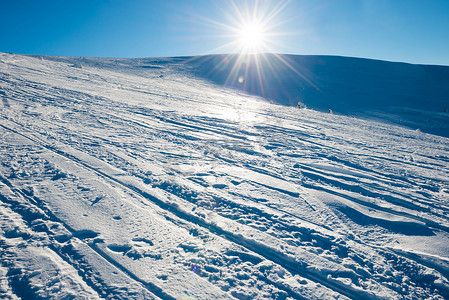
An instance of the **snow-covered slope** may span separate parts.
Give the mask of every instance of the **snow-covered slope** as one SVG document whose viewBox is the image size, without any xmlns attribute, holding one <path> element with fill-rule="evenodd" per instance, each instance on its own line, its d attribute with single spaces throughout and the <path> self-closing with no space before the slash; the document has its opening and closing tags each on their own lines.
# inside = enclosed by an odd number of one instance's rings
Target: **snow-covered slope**
<svg viewBox="0 0 449 300">
<path fill-rule="evenodd" d="M 290 299 L 449 298 L 449 139 L 383 123 L 275 104 L 218 84 L 213 77 L 206 78 L 197 61 L 183 58 L 135 59 L 95 59 L 28 56 L 0 53 L 0 297 L 9 298 L 51 297 L 165 299 Z"/>
<path fill-rule="evenodd" d="M 329 109 L 336 113 L 368 119 L 377 119 L 438 135 L 449 137 L 449 66 L 420 65 L 356 58 L 329 56 L 310 56 L 265 54 L 241 57 L 236 55 L 217 55 L 192 58 L 187 62 L 193 73 L 208 80 L 270 99 L 276 103 L 292 106 L 296 106 L 298 102 L 310 108 L 325 112 Z"/>
</svg>

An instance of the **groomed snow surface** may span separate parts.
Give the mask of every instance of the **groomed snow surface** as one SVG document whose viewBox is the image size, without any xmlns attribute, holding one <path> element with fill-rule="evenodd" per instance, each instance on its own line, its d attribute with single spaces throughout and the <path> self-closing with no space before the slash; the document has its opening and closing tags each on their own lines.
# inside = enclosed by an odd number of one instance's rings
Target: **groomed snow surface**
<svg viewBox="0 0 449 300">
<path fill-rule="evenodd" d="M 184 299 L 449 299 L 449 139 L 396 126 L 339 115 L 272 104 L 263 99 L 214 84 L 203 78 L 194 78 L 184 71 L 182 59 L 93 59 L 46 57 L 0 54 L 0 298 L 11 299 L 47 298 Z"/>
</svg>

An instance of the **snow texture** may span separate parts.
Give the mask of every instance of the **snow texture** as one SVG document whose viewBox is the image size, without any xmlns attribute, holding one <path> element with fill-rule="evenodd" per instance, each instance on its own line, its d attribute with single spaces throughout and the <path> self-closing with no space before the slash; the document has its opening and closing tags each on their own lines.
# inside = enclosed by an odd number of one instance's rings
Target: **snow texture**
<svg viewBox="0 0 449 300">
<path fill-rule="evenodd" d="M 449 299 L 449 155 L 448 118 L 440 108 L 444 106 L 441 94 L 447 87 L 448 68 L 333 57 L 282 57 L 297 71 L 294 77 L 288 69 L 276 68 L 261 81 L 248 71 L 245 76 L 246 86 L 240 87 L 229 77 L 233 56 L 223 65 L 224 57 L 128 59 L 47 57 L 0 53 L 0 268 L 0 297 L 7 299 L 27 298 L 196 299 Z M 422 86 L 416 88 L 406 77 L 418 78 L 408 70 L 428 72 Z M 296 76 L 320 88 L 321 96 L 315 98 L 307 85 L 298 85 Z M 430 96 L 406 107 L 407 95 L 424 96 Z M 423 116 L 434 118 L 418 130 L 409 124 L 419 123 Z M 343 69 L 349 75 L 336 77 L 328 68 Z M 373 105 L 364 105 L 381 94 L 390 96 Z M 392 125 L 394 117 L 404 116 L 405 126 Z M 298 92 L 307 109 L 296 108 Z M 372 77 L 379 79 L 370 86 L 365 81 Z M 368 76 L 350 77 L 355 70 Z M 340 86 L 329 99 L 328 94 L 334 86 Z M 360 91 L 374 94 L 367 98 Z"/>
</svg>

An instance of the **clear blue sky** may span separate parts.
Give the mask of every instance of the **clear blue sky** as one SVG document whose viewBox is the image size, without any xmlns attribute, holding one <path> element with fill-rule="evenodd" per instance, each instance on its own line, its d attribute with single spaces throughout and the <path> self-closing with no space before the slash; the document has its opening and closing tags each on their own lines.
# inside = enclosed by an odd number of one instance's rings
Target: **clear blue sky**
<svg viewBox="0 0 449 300">
<path fill-rule="evenodd" d="M 449 0 L 295 0 L 285 3 L 285 7 L 279 7 L 279 1 L 259 0 L 236 0 L 232 1 L 194 0 L 183 1 L 175 0 L 152 1 L 146 0 L 0 0 L 0 52 L 71 56 L 120 57 L 142 57 L 185 56 L 215 53 L 236 52 L 235 46 L 222 47 L 226 44 L 235 40 L 227 26 L 238 27 L 241 19 L 256 10 L 262 19 L 272 17 L 266 26 L 270 27 L 268 41 L 271 46 L 269 50 L 278 53 L 303 54 L 323 54 L 361 57 L 417 63 L 449 65 Z M 236 17 L 240 11 L 242 18 Z"/>
</svg>

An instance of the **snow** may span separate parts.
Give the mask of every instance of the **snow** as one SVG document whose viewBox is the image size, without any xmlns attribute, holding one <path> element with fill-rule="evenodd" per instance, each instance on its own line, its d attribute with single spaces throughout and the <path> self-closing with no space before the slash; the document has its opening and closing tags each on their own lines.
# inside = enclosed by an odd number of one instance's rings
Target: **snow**
<svg viewBox="0 0 449 300">
<path fill-rule="evenodd" d="M 190 72 L 204 79 L 238 89 L 252 94 L 261 96 L 283 105 L 307 107 L 324 112 L 335 113 L 405 126 L 425 132 L 449 137 L 449 120 L 447 95 L 449 94 L 449 68 L 445 66 L 417 65 L 348 57 L 300 55 L 263 54 L 265 55 L 243 57 L 238 55 L 218 55 L 204 56 L 190 59 L 188 63 Z M 240 78 L 245 78 L 242 83 Z"/>
<path fill-rule="evenodd" d="M 183 58 L 129 59 L 40 57 L 2 53 L 0 59 L 0 297 L 10 299 L 36 297 L 49 298 L 216 299 L 321 299 L 418 298 L 443 299 L 449 297 L 449 142 L 447 137 L 426 133 L 426 127 L 421 131 L 391 124 L 392 113 L 377 114 L 384 122 L 368 118 L 374 107 L 367 107 L 359 119 L 332 106 L 335 115 L 311 109 L 313 102 L 306 103 L 309 109 L 300 109 L 261 98 L 257 90 L 241 90 L 204 70 L 215 60 Z M 403 71 L 404 64 L 369 61 L 369 72 Z M 429 112 L 428 108 L 418 111 L 419 118 L 406 120 L 411 124 Z M 347 58 L 329 58 L 337 65 L 348 63 Z M 438 114 L 442 128 L 447 117 Z M 390 106 L 401 107 L 402 98 Z"/>
</svg>

